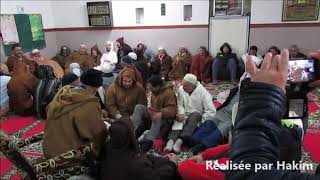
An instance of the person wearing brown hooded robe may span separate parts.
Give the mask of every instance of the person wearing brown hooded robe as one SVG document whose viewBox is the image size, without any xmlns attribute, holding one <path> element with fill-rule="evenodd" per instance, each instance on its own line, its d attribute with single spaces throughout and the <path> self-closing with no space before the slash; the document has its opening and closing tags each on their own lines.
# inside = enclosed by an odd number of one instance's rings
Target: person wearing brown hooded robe
<svg viewBox="0 0 320 180">
<path fill-rule="evenodd" d="M 80 86 L 66 86 L 62 87 L 48 106 L 46 124 L 43 141 L 43 151 L 46 158 L 51 158 L 91 142 L 96 146 L 94 153 L 98 155 L 102 144 L 106 141 L 107 129 L 102 119 L 101 108 L 99 100 L 95 95 L 98 89 L 102 84 L 102 75 L 100 71 L 92 69 L 90 69 L 83 73 L 80 78 L 82 85 Z"/>
<path fill-rule="evenodd" d="M 11 110 L 18 115 L 27 116 L 27 115 L 31 115 L 35 113 L 33 99 L 35 88 L 36 85 L 38 80 L 37 79 L 31 72 L 29 66 L 24 63 L 20 61 L 17 61 L 13 70 L 13 75 L 9 82 L 7 87 L 8 87 L 9 104 L 10 110 Z"/>
<path fill-rule="evenodd" d="M 85 45 L 80 45 L 79 51 L 77 52 L 73 52 L 70 57 L 70 59 L 66 64 L 66 69 L 70 67 L 69 66 L 70 64 L 75 62 L 79 64 L 81 68 L 82 71 L 85 71 L 94 67 L 94 61 L 91 56 L 87 53 L 87 49 Z"/>
<path fill-rule="evenodd" d="M 139 104 L 147 106 L 147 98 L 146 93 L 142 85 L 136 81 L 136 76 L 135 78 L 134 70 L 130 68 L 125 68 L 121 70 L 114 83 L 107 89 L 106 94 L 106 106 L 109 113 L 113 118 L 118 119 L 122 117 L 127 117 L 131 116 L 133 112 L 136 105 Z"/>
<path fill-rule="evenodd" d="M 9 72 L 12 76 L 12 73 L 17 62 L 20 61 L 29 66 L 29 68 L 32 74 L 35 72 L 37 65 L 38 64 L 34 61 L 29 57 L 28 57 L 27 53 L 24 53 L 21 48 L 19 44 L 16 44 L 12 46 L 12 55 L 7 59 L 6 64 L 9 70 Z"/>
<path fill-rule="evenodd" d="M 91 57 L 93 60 L 93 66 L 95 67 L 100 65 L 100 60 L 102 56 L 102 55 L 97 45 L 97 44 L 91 48 Z"/>
<path fill-rule="evenodd" d="M 144 82 L 143 81 L 142 75 L 141 74 L 133 62 L 134 60 L 128 55 L 124 56 L 121 60 L 121 66 L 124 68 L 131 68 L 134 72 L 137 82 L 139 82 L 142 86 Z"/>
<path fill-rule="evenodd" d="M 169 80 L 182 80 L 186 73 L 188 73 L 191 65 L 192 56 L 191 54 L 186 48 L 182 47 L 179 50 L 178 54 L 173 58 L 172 68 L 168 75 Z"/>
<path fill-rule="evenodd" d="M 61 47 L 60 51 L 57 55 L 52 58 L 51 59 L 57 62 L 61 67 L 61 68 L 65 69 L 66 65 L 66 62 L 70 61 L 71 49 L 68 47 L 64 45 L 64 46 Z"/>
<path fill-rule="evenodd" d="M 161 47 L 158 50 L 158 52 L 157 56 L 156 56 L 154 61 L 159 63 L 161 67 L 160 73 L 161 77 L 165 79 L 166 80 L 168 80 L 168 75 L 170 71 L 172 68 L 172 60 L 171 56 L 168 55 L 166 51 L 166 50 Z"/>
<path fill-rule="evenodd" d="M 163 158 L 159 157 L 155 157 L 151 155 L 146 155 L 141 152 L 137 141 L 134 135 L 134 132 L 130 119 L 122 118 L 120 120 L 113 123 L 109 130 L 110 140 L 106 145 L 105 149 L 102 153 L 101 159 L 102 159 L 100 170 L 99 179 L 108 180 L 160 180 L 164 179 L 169 180 L 180 180 L 181 178 L 177 170 L 176 164 L 169 158 L 170 160 Z"/>
</svg>

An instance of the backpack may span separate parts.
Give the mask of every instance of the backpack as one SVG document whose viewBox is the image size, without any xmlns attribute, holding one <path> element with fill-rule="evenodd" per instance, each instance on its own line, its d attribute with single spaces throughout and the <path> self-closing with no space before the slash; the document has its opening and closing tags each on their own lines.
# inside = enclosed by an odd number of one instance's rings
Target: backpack
<svg viewBox="0 0 320 180">
<path fill-rule="evenodd" d="M 61 81 L 55 78 L 54 76 L 52 67 L 47 65 L 41 65 L 37 68 L 36 72 L 36 76 L 40 79 L 39 80 L 36 86 L 35 92 L 34 99 L 36 114 L 37 118 L 44 119 L 46 119 L 46 114 L 47 116 L 46 109 L 48 104 L 52 101 L 54 97 L 61 85 Z"/>
</svg>

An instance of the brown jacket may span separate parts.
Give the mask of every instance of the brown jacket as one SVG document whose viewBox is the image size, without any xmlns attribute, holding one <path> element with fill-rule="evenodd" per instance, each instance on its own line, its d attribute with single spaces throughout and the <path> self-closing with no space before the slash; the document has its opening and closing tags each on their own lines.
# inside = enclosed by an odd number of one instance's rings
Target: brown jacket
<svg viewBox="0 0 320 180">
<path fill-rule="evenodd" d="M 35 60 L 35 63 L 36 61 L 38 65 L 48 65 L 52 67 L 56 78 L 59 79 L 60 79 L 64 76 L 64 72 L 63 70 L 57 62 L 55 61 L 44 58 L 45 59 L 39 60 Z"/>
<path fill-rule="evenodd" d="M 166 80 L 168 79 L 168 75 L 170 71 L 172 68 L 172 60 L 171 56 L 169 56 L 168 54 L 164 56 L 163 59 L 160 59 L 159 56 L 157 56 L 155 57 L 155 61 L 158 61 L 161 65 L 161 69 L 160 73 L 161 77 L 165 78 Z"/>
<path fill-rule="evenodd" d="M 66 63 L 66 67 L 64 68 L 69 68 L 69 65 L 74 62 L 79 64 L 82 70 L 85 71 L 94 67 L 94 60 L 92 56 L 87 54 L 82 55 L 78 52 L 73 52 L 70 57 L 69 61 L 67 62 Z"/>
<path fill-rule="evenodd" d="M 190 53 L 188 51 L 182 55 L 178 54 L 173 58 L 172 69 L 168 74 L 169 80 L 182 80 L 185 75 L 185 74 L 189 72 L 189 67 L 190 69 L 192 57 Z"/>
<path fill-rule="evenodd" d="M 161 87 L 160 92 L 161 93 L 157 94 L 152 93 L 151 98 L 151 107 L 162 112 L 162 118 L 165 119 L 174 118 L 176 117 L 177 109 L 177 102 L 175 94 L 173 90 L 173 85 L 169 82 L 167 82 Z"/>
<path fill-rule="evenodd" d="M 32 74 L 34 73 L 36 69 L 37 63 L 31 60 L 23 58 L 19 59 L 18 58 L 14 56 L 9 56 L 11 57 L 8 57 L 6 64 L 8 67 L 10 73 L 12 76 L 12 73 L 17 62 L 22 62 L 26 64 L 27 65 L 29 65 L 30 70 Z"/>
<path fill-rule="evenodd" d="M 70 57 L 71 53 L 71 49 L 70 48 L 66 46 L 62 46 L 59 53 L 55 56 L 52 58 L 51 59 L 57 62 L 61 67 L 61 68 L 65 69 L 66 65 L 66 62 L 70 61 L 71 55 Z"/>
<path fill-rule="evenodd" d="M 58 155 L 92 141 L 96 145 L 97 149 L 96 153 L 98 153 L 100 149 L 100 145 L 105 142 L 107 130 L 105 125 L 101 118 L 101 108 L 99 103 L 99 99 L 81 87 L 65 86 L 57 93 L 52 101 L 48 106 L 48 110 L 45 131 L 44 129 L 43 148 L 43 152 L 48 159 Z"/>
<path fill-rule="evenodd" d="M 37 78 L 31 74 L 30 70 L 27 68 L 26 64 L 18 60 L 15 64 L 15 69 L 14 67 L 13 75 L 8 84 L 8 88 L 9 104 L 10 109 L 19 115 L 30 115 L 34 113 L 33 95 L 37 81 Z"/>
<path fill-rule="evenodd" d="M 107 89 L 106 94 L 106 106 L 109 113 L 111 114 L 112 118 L 114 118 L 116 114 L 120 114 L 123 116 L 131 116 L 133 112 L 136 105 L 138 104 L 147 105 L 147 101 L 145 89 L 143 87 L 140 83 L 137 83 L 136 78 L 134 72 L 135 71 L 130 68 L 124 68 L 119 74 L 113 84 Z M 123 76 L 128 76 L 132 78 L 134 82 L 132 88 L 128 89 L 123 88 L 122 85 L 122 80 Z"/>
</svg>

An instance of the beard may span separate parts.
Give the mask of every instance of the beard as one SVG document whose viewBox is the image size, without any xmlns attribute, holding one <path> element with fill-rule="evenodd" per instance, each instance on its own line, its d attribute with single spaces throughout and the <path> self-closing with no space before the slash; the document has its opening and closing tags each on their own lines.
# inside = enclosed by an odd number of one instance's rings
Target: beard
<svg viewBox="0 0 320 180">
<path fill-rule="evenodd" d="M 123 85 L 123 88 L 128 89 L 129 89 L 133 86 L 131 85 Z"/>
<path fill-rule="evenodd" d="M 111 49 L 106 48 L 106 51 L 109 52 L 110 52 Z"/>
</svg>

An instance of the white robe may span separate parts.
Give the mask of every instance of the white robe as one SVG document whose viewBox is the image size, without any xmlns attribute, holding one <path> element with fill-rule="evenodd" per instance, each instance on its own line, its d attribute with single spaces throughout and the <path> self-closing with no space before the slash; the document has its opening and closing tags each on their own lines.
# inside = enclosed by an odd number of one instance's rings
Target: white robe
<svg viewBox="0 0 320 180">
<path fill-rule="evenodd" d="M 179 87 L 177 91 L 177 96 L 178 114 L 184 114 L 187 118 L 191 113 L 195 112 L 199 112 L 202 116 L 202 121 L 206 121 L 209 117 L 213 117 L 216 113 L 216 111 L 215 107 L 213 103 L 211 94 L 204 88 L 200 82 L 197 82 L 197 84 L 195 90 L 189 96 L 189 93 L 185 92 L 182 86 Z M 184 122 L 182 123 L 175 121 L 175 123 L 173 127 L 173 129 L 179 129 Z"/>
</svg>

